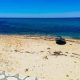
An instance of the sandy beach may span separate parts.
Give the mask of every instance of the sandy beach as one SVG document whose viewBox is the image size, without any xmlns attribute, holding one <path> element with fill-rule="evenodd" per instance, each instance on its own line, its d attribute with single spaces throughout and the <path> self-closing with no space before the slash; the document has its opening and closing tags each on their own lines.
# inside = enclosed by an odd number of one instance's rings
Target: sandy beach
<svg viewBox="0 0 80 80">
<path fill-rule="evenodd" d="M 43 80 L 80 80 L 80 40 L 72 39 L 66 39 L 67 43 L 64 45 L 60 45 L 56 44 L 54 37 L 36 36 L 29 36 L 23 35 L 25 36 L 13 35 L 0 35 L 0 71 L 4 71 L 6 72 L 13 73 L 17 74 L 17 73 L 21 75 L 28 76 L 37 77 Z M 60 54 L 55 54 L 58 53 Z"/>
</svg>

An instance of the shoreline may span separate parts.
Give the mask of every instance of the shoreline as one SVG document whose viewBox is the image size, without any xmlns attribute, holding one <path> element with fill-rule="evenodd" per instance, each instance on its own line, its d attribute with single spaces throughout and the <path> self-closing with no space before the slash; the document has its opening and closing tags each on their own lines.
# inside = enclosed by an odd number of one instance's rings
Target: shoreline
<svg viewBox="0 0 80 80">
<path fill-rule="evenodd" d="M 0 33 L 0 37 L 13 37 L 22 38 L 29 39 L 27 38 L 34 39 L 42 39 L 46 40 L 55 41 L 55 38 L 56 40 L 57 36 L 52 36 L 48 35 L 50 36 L 42 35 L 17 35 L 19 34 L 15 35 L 14 34 L 8 35 L 6 34 L 2 35 L 4 34 L 1 35 Z M 66 41 L 79 43 L 80 44 L 79 40 L 80 42 L 80 39 L 77 39 L 69 37 L 64 37 L 62 36 Z"/>
<path fill-rule="evenodd" d="M 60 37 L 56 35 L 57 36 L 53 35 L 42 35 L 34 34 L 36 35 L 32 34 L 34 35 L 30 34 L 0 34 L 0 36 L 17 36 L 30 37 L 38 37 L 51 38 L 55 38 Z M 62 37 L 66 39 L 69 39 L 80 40 L 80 39 L 71 37 L 69 36 L 60 36 Z"/>
<path fill-rule="evenodd" d="M 30 37 L 28 36 L 33 37 L 49 37 L 47 38 L 51 37 L 49 38 L 55 38 L 61 36 L 66 39 L 71 39 L 80 40 L 80 37 L 77 37 L 73 36 L 75 37 L 72 36 L 60 35 L 49 34 L 45 34 L 41 33 L 40 35 L 39 33 L 37 34 L 38 33 L 33 34 L 35 33 L 31 34 L 33 33 L 29 34 L 30 33 L 24 34 L 19 34 L 15 33 L 14 35 L 14 33 L 10 34 L 3 34 L 5 33 L 1 34 L 0 32 L 0 35 L 7 36 L 26 36 Z"/>
</svg>

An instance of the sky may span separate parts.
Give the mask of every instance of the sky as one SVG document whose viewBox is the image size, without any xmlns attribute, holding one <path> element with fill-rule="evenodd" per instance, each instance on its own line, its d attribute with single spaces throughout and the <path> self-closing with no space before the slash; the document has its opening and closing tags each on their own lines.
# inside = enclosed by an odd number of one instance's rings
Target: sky
<svg viewBox="0 0 80 80">
<path fill-rule="evenodd" d="M 0 0 L 0 17 L 80 17 L 80 0 Z"/>
</svg>

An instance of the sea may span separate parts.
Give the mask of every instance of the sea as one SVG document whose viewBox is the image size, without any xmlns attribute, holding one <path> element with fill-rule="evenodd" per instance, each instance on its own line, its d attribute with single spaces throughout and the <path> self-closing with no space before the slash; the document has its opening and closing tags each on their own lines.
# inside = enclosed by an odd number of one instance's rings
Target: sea
<svg viewBox="0 0 80 80">
<path fill-rule="evenodd" d="M 60 36 L 73 38 L 80 39 L 80 18 L 0 18 L 0 34 L 7 35 L 37 35 L 52 36 Z"/>
</svg>

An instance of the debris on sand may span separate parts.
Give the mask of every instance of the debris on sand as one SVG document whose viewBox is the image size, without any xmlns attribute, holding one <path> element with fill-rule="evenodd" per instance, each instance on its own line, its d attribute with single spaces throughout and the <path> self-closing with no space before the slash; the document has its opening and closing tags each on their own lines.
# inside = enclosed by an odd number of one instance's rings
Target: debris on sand
<svg viewBox="0 0 80 80">
<path fill-rule="evenodd" d="M 18 50 L 14 50 L 16 52 L 20 52 Z"/>
<path fill-rule="evenodd" d="M 26 68 L 25 71 L 26 72 L 30 69 Z"/>
<path fill-rule="evenodd" d="M 46 48 L 49 50 L 50 50 L 50 48 Z"/>
<path fill-rule="evenodd" d="M 67 77 L 69 77 L 68 73 L 66 76 Z"/>
<path fill-rule="evenodd" d="M 41 51 L 39 52 L 43 52 L 45 51 Z"/>
<path fill-rule="evenodd" d="M 26 51 L 26 53 L 31 53 L 28 51 Z"/>
<path fill-rule="evenodd" d="M 64 52 L 67 53 L 68 55 L 68 52 Z"/>
<path fill-rule="evenodd" d="M 63 52 L 60 51 L 55 51 L 53 55 L 59 56 L 57 55 L 63 55 L 61 53 Z"/>
<path fill-rule="evenodd" d="M 44 59 L 48 59 L 48 57 L 46 56 L 43 57 Z"/>
</svg>

